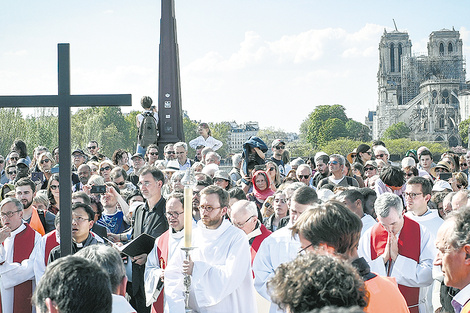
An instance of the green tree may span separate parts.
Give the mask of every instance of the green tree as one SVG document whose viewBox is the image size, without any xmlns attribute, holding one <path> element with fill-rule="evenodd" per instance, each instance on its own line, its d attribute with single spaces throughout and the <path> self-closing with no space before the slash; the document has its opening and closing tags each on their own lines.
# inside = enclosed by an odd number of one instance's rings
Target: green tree
<svg viewBox="0 0 470 313">
<path fill-rule="evenodd" d="M 354 120 L 350 119 L 349 119 L 345 126 L 348 134 L 347 137 L 351 139 L 365 142 L 368 141 L 372 140 L 369 128 L 365 125 Z"/>
<path fill-rule="evenodd" d="M 212 137 L 213 137 L 219 140 L 223 143 L 223 145 L 219 150 L 218 148 L 217 152 L 222 158 L 224 158 L 228 157 L 229 151 L 229 144 L 228 144 L 230 136 L 230 124 L 227 122 L 220 122 L 218 123 L 209 123 L 209 126 L 211 130 Z"/>
<path fill-rule="evenodd" d="M 315 147 L 319 146 L 325 143 L 325 139 L 329 138 L 329 140 L 346 136 L 346 129 L 344 125 L 349 121 L 345 113 L 345 108 L 342 106 L 337 104 L 335 105 L 323 105 L 316 107 L 314 111 L 310 113 L 306 120 L 304 120 L 300 127 L 301 136 L 304 138 Z M 338 119 L 343 125 L 343 127 L 337 127 Z M 333 133 L 332 130 L 339 130 L 339 133 Z M 323 134 L 324 130 L 328 132 L 328 134 Z"/>
<path fill-rule="evenodd" d="M 459 134 L 461 138 L 462 142 L 465 146 L 468 146 L 468 139 L 469 135 L 468 134 L 468 130 L 470 122 L 470 118 L 463 121 L 459 124 Z"/>
<path fill-rule="evenodd" d="M 185 140 L 187 143 L 198 136 L 199 136 L 197 132 L 198 124 L 200 124 L 196 121 L 191 120 L 188 116 L 184 116 L 183 121 L 183 129 Z M 195 155 L 195 151 L 192 149 L 188 147 L 189 148 L 188 155 L 189 158 L 193 159 Z"/>
<path fill-rule="evenodd" d="M 409 136 L 410 130 L 403 121 L 398 123 L 394 124 L 387 128 L 384 133 L 383 135 L 383 139 L 395 139 L 406 138 Z"/>
</svg>

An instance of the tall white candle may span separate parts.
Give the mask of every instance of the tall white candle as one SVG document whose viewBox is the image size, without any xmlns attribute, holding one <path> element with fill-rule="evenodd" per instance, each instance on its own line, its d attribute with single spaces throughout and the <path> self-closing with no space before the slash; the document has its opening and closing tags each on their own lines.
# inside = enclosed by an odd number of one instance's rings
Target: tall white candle
<svg viewBox="0 0 470 313">
<path fill-rule="evenodd" d="M 191 247 L 192 235 L 192 203 L 193 191 L 191 187 L 185 185 L 184 190 L 184 247 Z"/>
</svg>

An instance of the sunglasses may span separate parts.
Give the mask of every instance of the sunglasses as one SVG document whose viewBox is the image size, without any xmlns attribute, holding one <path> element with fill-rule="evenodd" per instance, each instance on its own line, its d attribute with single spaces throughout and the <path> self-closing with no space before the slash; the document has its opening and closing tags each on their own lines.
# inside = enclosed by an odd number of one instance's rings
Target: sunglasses
<svg viewBox="0 0 470 313">
<path fill-rule="evenodd" d="M 311 175 L 298 175 L 299 179 L 308 179 L 310 176 Z"/>
<path fill-rule="evenodd" d="M 88 146 L 87 148 L 90 150 L 95 149 L 98 147 L 96 146 Z"/>
<path fill-rule="evenodd" d="M 281 145 L 274 147 L 278 150 L 282 150 L 285 149 L 285 146 L 282 146 Z"/>
<path fill-rule="evenodd" d="M 385 154 L 379 154 L 374 156 L 377 158 L 380 158 L 384 157 Z"/>
<path fill-rule="evenodd" d="M 413 176 L 413 173 L 406 173 L 406 176 L 409 177 Z"/>
<path fill-rule="evenodd" d="M 18 173 L 15 171 L 11 171 L 7 172 L 8 175 L 12 175 Z"/>
<path fill-rule="evenodd" d="M 460 166 L 467 166 L 467 163 L 461 163 Z M 0 160 L 0 165 L 2 163 Z"/>
<path fill-rule="evenodd" d="M 158 152 L 153 152 L 149 153 L 150 155 L 154 156 L 158 156 Z"/>
<path fill-rule="evenodd" d="M 121 186 L 125 185 L 125 181 L 120 181 L 122 182 L 116 183 L 117 185 Z"/>
<path fill-rule="evenodd" d="M 51 185 L 50 188 L 51 190 L 55 190 L 59 188 L 59 185 Z"/>
<path fill-rule="evenodd" d="M 370 151 L 366 151 L 368 152 L 364 152 L 370 155 L 372 155 L 372 152 Z"/>
<path fill-rule="evenodd" d="M 10 160 L 16 160 L 16 161 L 20 158 L 18 157 L 10 157 Z"/>
<path fill-rule="evenodd" d="M 331 161 L 327 163 L 329 164 L 327 165 L 336 165 L 340 163 L 337 161 Z"/>
<path fill-rule="evenodd" d="M 275 168 L 274 167 L 270 167 L 266 170 L 271 171 L 275 171 Z"/>
<path fill-rule="evenodd" d="M 4 162 L 4 160 L 0 160 L 0 164 L 3 164 Z"/>
<path fill-rule="evenodd" d="M 40 163 L 41 165 L 45 163 L 49 163 L 50 161 L 50 159 L 43 159 L 45 160 L 41 160 Z"/>
<path fill-rule="evenodd" d="M 171 154 L 175 154 L 175 152 L 173 151 L 168 151 L 164 153 Z"/>
<path fill-rule="evenodd" d="M 109 166 L 104 167 L 100 168 L 100 172 L 107 170 L 105 171 L 107 171 L 111 169 L 111 167 Z"/>
<path fill-rule="evenodd" d="M 374 167 L 366 167 L 365 166 L 364 171 L 370 171 L 374 170 Z"/>
</svg>

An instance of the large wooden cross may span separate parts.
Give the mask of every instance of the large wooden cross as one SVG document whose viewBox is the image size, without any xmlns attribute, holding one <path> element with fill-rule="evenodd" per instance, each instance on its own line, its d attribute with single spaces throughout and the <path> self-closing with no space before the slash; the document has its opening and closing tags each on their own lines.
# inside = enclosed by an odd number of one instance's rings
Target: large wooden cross
<svg viewBox="0 0 470 313">
<path fill-rule="evenodd" d="M 71 154 L 71 121 L 70 113 L 71 107 L 106 106 L 131 106 L 131 94 L 101 95 L 70 95 L 70 45 L 67 43 L 58 44 L 58 95 L 13 96 L 0 96 L 0 107 L 58 107 L 58 120 L 59 142 L 60 164 L 59 168 L 60 182 L 60 230 L 61 256 L 70 255 L 72 251 L 71 224 Z"/>
</svg>

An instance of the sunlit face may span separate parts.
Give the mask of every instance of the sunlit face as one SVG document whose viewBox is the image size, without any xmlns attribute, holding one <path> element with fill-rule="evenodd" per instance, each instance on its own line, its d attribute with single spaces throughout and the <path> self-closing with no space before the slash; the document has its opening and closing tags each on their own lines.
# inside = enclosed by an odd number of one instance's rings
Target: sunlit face
<svg viewBox="0 0 470 313">
<path fill-rule="evenodd" d="M 230 182 L 222 178 L 214 178 L 214 185 L 218 186 L 224 189 L 226 189 L 228 187 L 229 183 Z"/>
<path fill-rule="evenodd" d="M 42 155 L 39 159 L 38 161 L 40 165 L 39 165 L 42 169 L 43 172 L 49 172 L 52 166 L 52 160 L 45 155 Z"/>
<path fill-rule="evenodd" d="M 80 167 L 79 168 L 77 174 L 78 174 L 80 182 L 84 185 L 85 185 L 89 182 L 88 181 L 91 176 L 91 171 L 89 167 L 85 165 Z"/>
<path fill-rule="evenodd" d="M 275 212 L 276 215 L 282 218 L 282 217 L 286 217 L 288 208 L 286 196 L 282 193 L 278 193 L 280 194 L 276 194 L 274 198 L 273 205 Z"/>
<path fill-rule="evenodd" d="M 323 162 L 323 160 L 317 160 L 316 165 L 316 170 L 322 174 L 324 174 L 328 172 L 328 165 Z"/>
<path fill-rule="evenodd" d="M 329 170 L 331 173 L 335 173 L 342 172 L 344 165 L 341 165 L 337 159 L 335 158 L 331 158 L 328 164 Z"/>
<path fill-rule="evenodd" d="M 211 154 L 206 155 L 205 161 L 206 165 L 211 164 L 219 164 L 220 162 L 215 154 L 211 153 Z"/>
<path fill-rule="evenodd" d="M 363 153 L 359 153 L 361 158 L 362 159 L 364 163 L 370 160 L 372 156 L 372 151 L 369 149 L 368 151 Z"/>
<path fill-rule="evenodd" d="M 265 177 L 262 175 L 257 175 L 256 179 L 255 180 L 255 184 L 258 189 L 261 190 L 261 191 L 266 189 L 267 187 L 267 183 Z"/>
<path fill-rule="evenodd" d="M 290 210 L 290 219 L 292 223 L 292 224 L 296 222 L 298 218 L 310 205 L 297 203 L 297 202 L 293 200 L 291 201 Z"/>
<path fill-rule="evenodd" d="M 155 148 L 151 148 L 147 150 L 148 162 L 150 164 L 154 164 L 157 159 L 158 161 L 158 150 Z"/>
<path fill-rule="evenodd" d="M 9 155 L 9 164 L 13 165 L 17 165 L 16 164 L 19 159 L 19 154 L 16 152 L 11 152 Z"/>
<path fill-rule="evenodd" d="M 378 220 L 387 231 L 388 232 L 394 234 L 392 235 L 397 235 L 401 230 L 403 226 L 404 220 L 403 215 L 398 213 L 394 208 L 391 208 L 390 211 L 389 215 L 386 217 L 377 216 Z"/>
<path fill-rule="evenodd" d="M 171 180 L 172 184 L 172 187 L 173 191 L 183 191 L 184 187 L 181 182 L 181 177 L 179 177 L 173 176 Z"/>
<path fill-rule="evenodd" d="M 183 205 L 179 200 L 174 198 L 170 198 L 166 203 L 166 214 L 168 222 L 170 227 L 176 231 L 180 231 L 184 226 L 184 209 Z"/>
<path fill-rule="evenodd" d="M 378 159 L 383 160 L 386 164 L 388 160 L 388 155 L 383 151 L 376 151 L 375 154 L 376 159 Z"/>
<path fill-rule="evenodd" d="M 419 160 L 420 165 L 424 168 L 426 169 L 430 168 L 432 164 L 432 160 L 430 156 L 428 155 L 422 155 Z"/>
<path fill-rule="evenodd" d="M 59 188 L 59 182 L 57 180 L 53 180 L 52 182 L 51 180 L 50 189 L 52 194 L 56 199 L 58 198 L 60 193 Z"/>
<path fill-rule="evenodd" d="M 117 204 L 117 199 L 111 191 L 110 188 L 114 188 L 106 186 L 107 191 L 100 197 L 101 204 L 102 204 L 104 208 L 115 208 Z"/>
<path fill-rule="evenodd" d="M 308 186 L 310 181 L 311 175 L 310 171 L 308 167 L 302 166 L 303 167 L 299 167 L 296 172 L 297 178 L 299 181 L 307 185 Z"/>
<path fill-rule="evenodd" d="M 110 181 L 110 173 L 112 169 L 111 167 L 112 166 L 107 163 L 104 163 L 100 164 L 100 174 L 105 180 L 106 181 Z"/>
<path fill-rule="evenodd" d="M 176 155 L 179 162 L 181 164 L 185 162 L 186 162 L 187 156 L 187 151 L 182 146 L 178 146 L 175 150 L 176 151 Z"/>
<path fill-rule="evenodd" d="M 434 263 L 434 265 L 441 267 L 444 277 L 444 284 L 447 286 L 463 289 L 468 283 L 468 257 L 466 252 L 470 251 L 470 245 L 465 245 L 461 248 L 455 248 L 449 244 L 449 239 L 453 232 L 456 223 L 452 220 L 447 220 L 440 228 L 436 237 L 436 247 L 438 251 Z"/>
<path fill-rule="evenodd" d="M 168 148 L 164 151 L 164 155 L 165 159 L 170 160 L 172 160 L 176 158 L 175 153 L 173 146 L 169 146 L 171 147 L 166 147 Z"/>
<path fill-rule="evenodd" d="M 3 205 L 0 211 L 1 211 L 1 217 L 2 225 L 8 227 L 13 231 L 17 229 L 23 222 L 22 220 L 23 214 L 22 210 L 19 210 L 14 203 L 10 202 Z"/>
<path fill-rule="evenodd" d="M 430 197 L 430 195 L 424 195 L 422 191 L 422 186 L 419 184 L 407 184 L 406 186 L 405 193 L 405 197 L 407 205 L 408 210 L 412 211 L 416 211 L 424 208 L 427 207 L 427 203 Z"/>
<path fill-rule="evenodd" d="M 134 169 L 135 169 L 139 170 L 138 169 L 142 168 L 142 167 L 145 163 L 143 159 L 141 157 L 135 156 L 137 157 L 132 158 L 132 162 L 133 162 Z"/>
<path fill-rule="evenodd" d="M 368 165 L 364 167 L 364 172 L 366 177 L 369 178 L 377 174 L 377 169 L 371 165 Z"/>
<path fill-rule="evenodd" d="M 223 220 L 224 216 L 227 212 L 227 207 L 222 208 L 220 205 L 219 198 L 217 194 L 202 194 L 200 197 L 200 203 L 199 208 L 201 219 L 203 223 L 207 228 L 211 229 L 215 229 L 219 227 Z"/>
<path fill-rule="evenodd" d="M 34 200 L 32 204 L 33 206 L 33 207 L 40 211 L 47 211 L 47 208 L 45 204 L 38 202 L 34 202 Z"/>
<path fill-rule="evenodd" d="M 156 181 L 152 174 L 150 173 L 144 175 L 140 175 L 139 179 L 139 183 L 140 189 L 142 194 L 145 199 L 149 199 L 153 197 L 153 196 L 160 195 L 161 193 L 162 182 L 160 181 Z"/>
<path fill-rule="evenodd" d="M 271 164 L 267 164 L 266 167 L 266 171 L 272 180 L 274 180 L 276 175 L 276 170 L 275 165 Z"/>
<path fill-rule="evenodd" d="M 129 158 L 127 152 L 123 154 L 122 155 L 122 156 L 119 162 L 119 165 L 127 165 L 127 164 L 129 160 Z"/>
<path fill-rule="evenodd" d="M 257 220 L 257 218 L 253 215 L 251 215 L 245 212 L 238 211 L 237 213 L 233 214 L 231 214 L 231 220 L 233 225 L 242 230 L 247 234 L 251 233 L 255 228 Z"/>
<path fill-rule="evenodd" d="M 23 204 L 24 208 L 24 209 L 28 209 L 31 205 L 35 194 L 29 185 L 25 185 L 23 186 L 17 186 L 15 189 L 16 198 Z"/>
<path fill-rule="evenodd" d="M 89 232 L 93 225 L 94 221 L 89 219 L 89 217 L 84 208 L 79 207 L 72 211 L 72 238 L 75 242 L 80 243 L 86 240 L 89 234 Z"/>
<path fill-rule="evenodd" d="M 124 183 L 126 183 L 123 177 L 121 176 L 119 177 L 117 177 L 113 179 L 113 182 L 117 184 L 119 189 L 121 190 L 125 190 L 126 188 L 126 184 Z"/>
<path fill-rule="evenodd" d="M 77 168 L 82 164 L 84 164 L 86 160 L 85 161 L 85 157 L 82 154 L 77 152 L 72 155 L 73 161 L 74 166 Z"/>
</svg>

